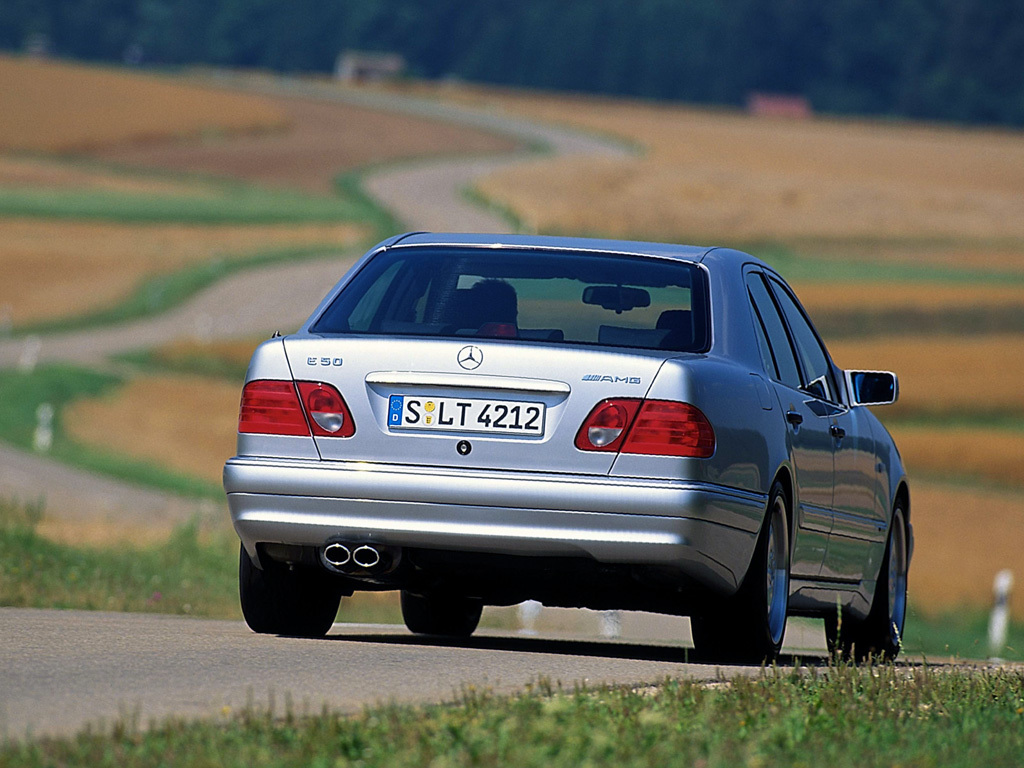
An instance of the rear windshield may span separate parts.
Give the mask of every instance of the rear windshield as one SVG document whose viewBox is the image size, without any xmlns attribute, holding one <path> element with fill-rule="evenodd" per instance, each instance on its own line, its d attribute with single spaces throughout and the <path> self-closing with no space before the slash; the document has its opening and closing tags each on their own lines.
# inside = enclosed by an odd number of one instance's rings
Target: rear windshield
<svg viewBox="0 0 1024 768">
<path fill-rule="evenodd" d="M 499 249 L 452 249 L 419 247 L 390 249 L 375 256 L 359 271 L 310 329 L 313 333 L 438 337 L 491 337 L 555 343 L 587 344 L 681 351 L 704 351 L 708 345 L 707 290 L 702 271 L 693 264 L 629 256 Z"/>
</svg>

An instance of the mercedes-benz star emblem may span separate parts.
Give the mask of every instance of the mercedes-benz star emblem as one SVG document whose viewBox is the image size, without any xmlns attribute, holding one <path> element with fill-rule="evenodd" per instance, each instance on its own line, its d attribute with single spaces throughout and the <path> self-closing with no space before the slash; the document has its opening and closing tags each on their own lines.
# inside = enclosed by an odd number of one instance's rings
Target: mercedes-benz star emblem
<svg viewBox="0 0 1024 768">
<path fill-rule="evenodd" d="M 480 366 L 482 362 L 483 356 L 482 350 L 478 347 L 471 345 L 467 345 L 458 351 L 457 361 L 461 367 L 467 370 L 474 370 Z"/>
</svg>

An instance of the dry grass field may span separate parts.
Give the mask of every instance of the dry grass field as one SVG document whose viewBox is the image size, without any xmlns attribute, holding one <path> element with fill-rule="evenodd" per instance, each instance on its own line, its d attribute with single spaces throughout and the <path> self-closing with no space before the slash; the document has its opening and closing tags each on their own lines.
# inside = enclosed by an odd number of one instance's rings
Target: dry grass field
<svg viewBox="0 0 1024 768">
<path fill-rule="evenodd" d="M 199 142 L 171 142 L 106 146 L 92 154 L 97 158 L 131 166 L 210 174 L 319 194 L 333 192 L 336 177 L 342 172 L 373 164 L 426 155 L 491 153 L 511 151 L 516 145 L 507 139 L 455 124 L 364 108 L 344 103 L 268 95 L 267 100 L 288 119 L 289 131 Z"/>
<path fill-rule="evenodd" d="M 223 91 L 190 83 L 123 70 L 85 66 L 49 60 L 23 59 L 0 56 L 0 100 L 5 118 L 0 122 L 0 151 L 73 152 L 108 144 L 184 137 L 214 133 L 221 135 L 242 132 L 281 130 L 289 124 L 286 115 L 268 100 L 252 94 Z"/>
<path fill-rule="evenodd" d="M 336 246 L 340 249 L 351 248 L 366 236 L 362 228 L 352 224 L 254 225 L 246 226 L 208 226 L 177 224 L 126 224 L 79 221 L 0 218 L 0 271 L 5 277 L 0 283 L 0 306 L 15 325 L 57 317 L 63 317 L 103 308 L 125 298 L 145 278 L 166 273 L 215 258 L 229 258 L 271 249 L 316 245 Z"/>
<path fill-rule="evenodd" d="M 993 577 L 1000 569 L 1010 568 L 1019 579 L 1024 570 L 1024 497 L 1020 494 L 917 481 L 911 488 L 911 512 L 915 535 L 915 549 L 909 580 L 910 597 L 914 605 L 930 611 L 941 612 L 960 607 L 983 608 L 991 606 Z M 1013 616 L 1024 619 L 1024 590 L 1019 588 L 1014 591 L 1011 602 Z"/>
<path fill-rule="evenodd" d="M 833 340 L 828 344 L 836 363 L 843 368 L 896 371 L 900 378 L 900 398 L 897 404 L 883 410 L 881 415 L 917 412 L 963 417 L 976 413 L 991 414 L 1001 412 L 1018 416 L 1024 414 L 1024 338 L 1020 333 L 977 336 L 898 336 L 850 340 Z"/>
<path fill-rule="evenodd" d="M 531 229 L 550 231 L 597 232 L 613 235 L 741 241 L 756 239 L 863 238 L 873 242 L 894 238 L 1017 240 L 1024 238 L 1024 147 L 1020 133 L 822 119 L 803 121 L 756 119 L 737 113 L 614 99 L 526 95 L 493 91 L 445 89 L 442 94 L 622 137 L 643 146 L 645 152 L 635 159 L 594 161 L 582 158 L 537 163 L 499 173 L 479 185 L 483 194 L 515 210 Z"/>
<path fill-rule="evenodd" d="M 837 283 L 794 281 L 793 287 L 801 301 L 812 317 L 817 313 L 844 312 L 860 312 L 871 313 L 897 309 L 932 311 L 955 311 L 985 308 L 1020 308 L 1024 314 L 1024 284 L 981 284 L 878 282 L 847 282 Z M 1024 261 L 1024 252 L 1017 257 Z"/>
<path fill-rule="evenodd" d="M 92 164 L 75 163 L 38 156 L 0 155 L 0 188 L 14 188 L 61 191 L 66 190 L 91 190 L 136 194 L 159 195 L 185 195 L 195 198 L 207 198 L 223 193 L 213 185 L 202 181 L 193 180 L 146 177 L 117 172 Z"/>
<path fill-rule="evenodd" d="M 239 402 L 241 391 L 237 383 L 190 376 L 143 376 L 134 379 L 111 396 L 79 401 L 64 413 L 63 420 L 67 434 L 80 443 L 149 460 L 160 466 L 219 484 L 224 461 L 234 454 Z"/>
<path fill-rule="evenodd" d="M 1024 487 L 1024 432 L 984 428 L 963 428 L 944 426 L 923 426 L 897 423 L 888 426 L 898 446 L 909 474 L 912 478 L 923 476 L 954 478 L 963 477 L 991 481 L 1006 487 Z"/>
</svg>

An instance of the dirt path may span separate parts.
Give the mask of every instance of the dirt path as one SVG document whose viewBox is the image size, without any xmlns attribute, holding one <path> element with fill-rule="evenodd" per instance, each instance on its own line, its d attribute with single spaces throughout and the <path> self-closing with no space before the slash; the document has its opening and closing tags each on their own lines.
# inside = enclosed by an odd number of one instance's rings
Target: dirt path
<svg viewBox="0 0 1024 768">
<path fill-rule="evenodd" d="M 359 254 L 350 253 L 312 262 L 275 266 L 234 275 L 166 314 L 124 325 L 41 337 L 37 357 L 40 362 L 65 361 L 100 366 L 117 353 L 162 344 L 182 337 L 207 339 L 245 337 L 278 329 L 287 332 L 296 328 Z M 223 85 L 247 88 L 274 95 L 344 103 L 354 114 L 400 114 L 414 119 L 419 126 L 445 121 L 452 126 L 492 132 L 498 137 L 468 146 L 456 138 L 467 132 L 435 130 L 434 136 L 444 137 L 440 145 L 417 151 L 436 151 L 444 146 L 473 151 L 507 150 L 522 144 L 547 147 L 553 154 L 622 154 L 628 150 L 613 143 L 485 111 L 450 107 L 431 100 L 379 93 L 340 89 L 333 85 L 275 79 L 223 78 Z M 95 476 L 49 459 L 0 445 L 0 497 L 34 500 L 45 497 L 48 516 L 73 521 L 98 520 L 112 523 L 186 520 L 196 514 L 210 516 L 210 505 Z M 509 225 L 505 218 L 469 203 L 463 191 L 482 175 L 535 156 L 521 151 L 496 156 L 419 161 L 381 169 L 366 176 L 366 188 L 410 229 L 466 231 L 508 231 Z M 321 127 L 300 133 L 300 148 L 290 155 L 283 135 L 240 140 L 239 149 L 217 155 L 232 159 L 219 170 L 251 180 L 289 182 L 288 157 L 305 164 L 324 136 L 323 109 L 312 106 Z M 319 178 L 305 166 L 303 188 L 325 190 L 337 171 L 330 163 L 340 162 L 339 155 L 326 152 L 321 159 Z M 122 150 L 118 160 L 144 162 L 169 165 L 179 148 Z M 0 341 L 0 367 L 16 367 L 29 342 L 19 339 Z M 260 151 L 268 151 L 276 160 L 261 165 Z M 217 169 L 200 163 L 194 167 L 209 173 Z M 399 124 L 378 119 L 377 126 Z M 211 159 L 200 151 L 195 157 Z"/>
</svg>

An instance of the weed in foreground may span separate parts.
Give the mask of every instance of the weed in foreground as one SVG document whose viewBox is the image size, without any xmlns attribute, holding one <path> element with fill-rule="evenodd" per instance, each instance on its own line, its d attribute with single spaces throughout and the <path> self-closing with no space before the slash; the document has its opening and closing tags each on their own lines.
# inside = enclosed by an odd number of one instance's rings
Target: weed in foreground
<svg viewBox="0 0 1024 768">
<path fill-rule="evenodd" d="M 656 686 L 566 689 L 543 679 L 523 693 L 505 697 L 467 685 L 453 704 L 424 706 L 380 705 L 353 717 L 325 711 L 313 716 L 252 710 L 201 722 L 168 721 L 142 732 L 129 723 L 104 734 L 86 731 L 72 739 L 10 743 L 0 753 L 0 764 L 8 766 L 77 765 L 161 766 L 406 766 L 704 766 L 833 766 L 1017 766 L 1024 749 L 1024 676 L 1020 670 L 979 670 L 837 665 L 821 670 L 773 669 L 709 686 L 695 681 L 667 680 Z"/>
</svg>

